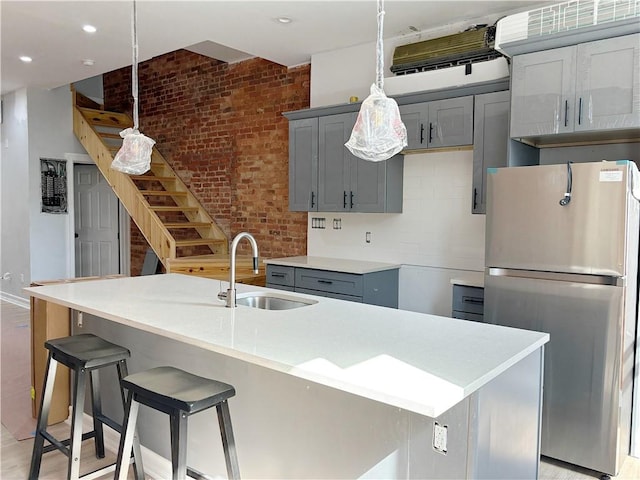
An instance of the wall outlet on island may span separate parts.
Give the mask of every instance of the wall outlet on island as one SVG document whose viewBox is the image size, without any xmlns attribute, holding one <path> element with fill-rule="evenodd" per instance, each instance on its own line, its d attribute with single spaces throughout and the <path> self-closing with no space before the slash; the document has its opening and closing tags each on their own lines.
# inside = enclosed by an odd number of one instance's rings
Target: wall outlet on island
<svg viewBox="0 0 640 480">
<path fill-rule="evenodd" d="M 447 433 L 448 427 L 445 425 L 441 425 L 437 422 L 434 422 L 433 429 L 433 448 L 438 452 L 445 454 L 447 453 Z"/>
</svg>

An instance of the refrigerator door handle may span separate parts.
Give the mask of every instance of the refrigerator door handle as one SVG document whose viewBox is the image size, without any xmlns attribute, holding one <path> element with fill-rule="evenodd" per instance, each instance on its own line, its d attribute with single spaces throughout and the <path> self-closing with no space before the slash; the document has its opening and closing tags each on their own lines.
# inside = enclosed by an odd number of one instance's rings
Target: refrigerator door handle
<svg viewBox="0 0 640 480">
<path fill-rule="evenodd" d="M 509 269 L 493 267 L 488 267 L 485 273 L 490 276 L 498 276 L 515 277 L 537 279 L 548 280 L 577 282 L 598 285 L 606 285 L 622 287 L 627 285 L 627 278 L 603 275 L 576 274 L 526 270 Z"/>
</svg>

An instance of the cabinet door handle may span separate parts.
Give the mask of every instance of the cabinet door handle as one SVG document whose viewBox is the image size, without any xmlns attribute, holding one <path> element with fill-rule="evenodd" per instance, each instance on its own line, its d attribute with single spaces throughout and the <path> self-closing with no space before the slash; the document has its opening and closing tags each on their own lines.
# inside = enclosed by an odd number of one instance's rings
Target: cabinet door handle
<svg viewBox="0 0 640 480">
<path fill-rule="evenodd" d="M 424 141 L 424 124 L 421 123 L 420 128 L 420 143 L 421 145 Z"/>
<path fill-rule="evenodd" d="M 319 278 L 318 283 L 329 285 L 331 285 L 333 282 L 329 280 L 324 280 L 320 279 Z"/>
<path fill-rule="evenodd" d="M 274 273 L 276 272 L 272 273 L 271 274 L 272 277 L 281 278 L 285 278 L 286 276 L 286 274 L 282 273 Z"/>
<path fill-rule="evenodd" d="M 564 117 L 565 115 L 564 124 L 565 128 L 568 124 L 568 100 L 565 100 L 565 112 Z"/>
<path fill-rule="evenodd" d="M 433 140 L 433 125 L 430 121 L 429 126 L 429 137 L 428 144 L 431 144 Z"/>
<path fill-rule="evenodd" d="M 473 209 L 474 211 L 477 207 L 477 188 L 474 187 L 473 192 Z"/>
<path fill-rule="evenodd" d="M 311 208 L 314 208 L 315 206 L 315 194 L 312 190 L 311 192 Z"/>
<path fill-rule="evenodd" d="M 477 298 L 478 297 L 473 297 L 463 296 L 462 298 L 462 302 L 465 303 L 477 305 L 483 305 L 483 299 Z"/>
<path fill-rule="evenodd" d="M 354 194 L 352 190 L 350 193 L 350 208 L 353 209 L 354 205 Z"/>
<path fill-rule="evenodd" d="M 580 98 L 579 101 L 579 105 L 578 120 L 578 124 L 581 125 L 582 109 L 582 98 Z"/>
<path fill-rule="evenodd" d="M 345 191 L 343 191 L 343 208 L 346 209 L 347 205 L 347 192 Z"/>
</svg>

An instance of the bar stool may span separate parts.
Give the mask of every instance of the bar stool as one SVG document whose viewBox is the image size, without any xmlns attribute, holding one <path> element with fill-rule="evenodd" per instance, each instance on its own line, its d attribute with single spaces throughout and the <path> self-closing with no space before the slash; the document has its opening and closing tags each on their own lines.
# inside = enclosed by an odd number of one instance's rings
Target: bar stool
<svg viewBox="0 0 640 480">
<path fill-rule="evenodd" d="M 187 420 L 189 416 L 215 406 L 216 408 L 229 479 L 240 479 L 239 469 L 229 410 L 227 400 L 236 394 L 234 387 L 218 381 L 200 377 L 172 367 L 164 366 L 130 375 L 121 381 L 122 386 L 128 391 L 115 477 L 118 480 L 126 480 L 126 457 L 130 455 L 139 406 L 142 404 L 169 415 L 170 421 L 172 476 L 173 480 L 184 480 L 188 475 L 194 478 L 210 478 L 186 465 L 187 446 Z"/>
<path fill-rule="evenodd" d="M 94 438 L 97 458 L 105 458 L 103 427 L 105 424 L 117 431 L 121 432 L 121 426 L 102 414 L 100 386 L 98 370 L 110 366 L 116 366 L 119 380 L 128 375 L 126 360 L 130 355 L 129 350 L 91 334 L 80 334 L 46 341 L 45 346 L 49 351 L 40 408 L 35 435 L 29 475 L 30 480 L 38 479 L 43 454 L 53 450 L 58 449 L 68 457 L 68 469 L 67 478 L 74 480 L 81 478 L 79 474 L 82 441 Z M 56 371 L 58 363 L 64 365 L 74 372 L 72 399 L 73 414 L 69 439 L 61 441 L 52 436 L 47 430 L 47 422 L 53 391 Z M 93 430 L 83 434 L 82 429 L 87 372 L 89 377 L 93 418 Z M 136 436 L 133 443 L 135 479 L 144 480 L 139 443 Z M 92 478 L 113 470 L 116 465 L 113 464 L 83 476 Z M 120 388 L 123 405 L 125 398 L 121 386 Z M 50 444 L 44 447 L 45 438 Z"/>
</svg>

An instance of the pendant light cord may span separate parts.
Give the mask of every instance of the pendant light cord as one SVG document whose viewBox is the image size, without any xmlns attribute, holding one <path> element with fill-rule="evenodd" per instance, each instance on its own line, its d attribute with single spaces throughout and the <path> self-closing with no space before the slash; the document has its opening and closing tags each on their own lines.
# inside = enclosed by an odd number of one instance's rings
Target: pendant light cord
<svg viewBox="0 0 640 480">
<path fill-rule="evenodd" d="M 138 54 L 137 31 L 137 23 L 136 0 L 133 0 L 132 21 L 132 80 L 133 111 L 133 116 L 134 124 L 133 129 L 138 131 L 139 125 L 138 102 Z"/>
<path fill-rule="evenodd" d="M 377 58 L 376 69 L 376 84 L 379 89 L 383 90 L 384 77 L 383 73 L 384 67 L 383 34 L 383 21 L 385 13 L 384 10 L 384 0 L 377 0 L 377 31 L 376 54 Z"/>
</svg>

